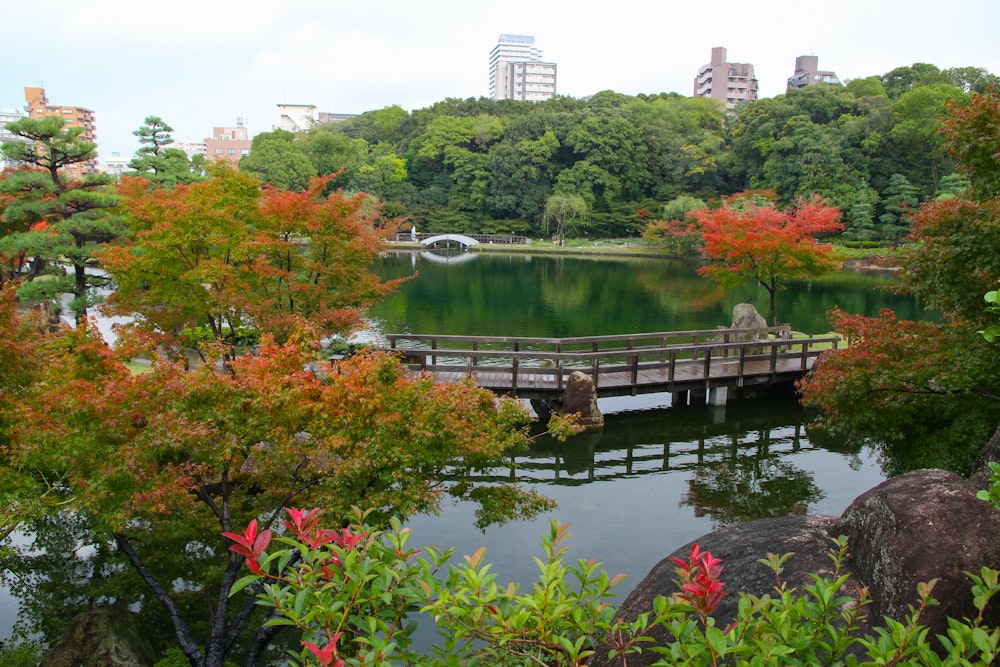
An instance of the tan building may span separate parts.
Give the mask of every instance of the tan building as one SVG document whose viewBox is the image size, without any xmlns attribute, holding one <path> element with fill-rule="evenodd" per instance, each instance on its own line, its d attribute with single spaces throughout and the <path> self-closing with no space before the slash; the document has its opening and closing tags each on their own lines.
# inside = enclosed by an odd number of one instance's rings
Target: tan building
<svg viewBox="0 0 1000 667">
<path fill-rule="evenodd" d="M 237 127 L 214 127 L 211 137 L 205 138 L 205 153 L 208 160 L 213 161 L 225 160 L 236 166 L 241 157 L 250 153 L 251 141 L 241 118 L 237 118 Z"/>
<path fill-rule="evenodd" d="M 65 127 L 78 127 L 83 129 L 80 137 L 86 141 L 96 143 L 96 119 L 93 111 L 82 107 L 50 104 L 43 87 L 24 87 L 26 109 L 30 118 L 37 119 L 48 117 L 60 117 L 66 121 Z M 89 174 L 95 174 L 99 172 L 98 162 L 96 158 L 84 162 L 65 166 L 63 172 L 73 180 Z"/>
<path fill-rule="evenodd" d="M 826 83 L 839 85 L 840 81 L 834 71 L 822 71 L 818 70 L 818 56 L 802 56 L 796 57 L 794 75 L 787 80 L 787 90 L 795 89 L 799 89 L 811 84 L 820 83 Z"/>
<path fill-rule="evenodd" d="M 713 47 L 711 54 L 711 63 L 702 66 L 694 80 L 694 96 L 710 97 L 724 103 L 728 109 L 732 109 L 742 102 L 756 100 L 758 95 L 758 81 L 755 75 L 753 65 L 749 63 L 735 63 L 727 61 L 727 50 L 723 47 Z"/>
</svg>

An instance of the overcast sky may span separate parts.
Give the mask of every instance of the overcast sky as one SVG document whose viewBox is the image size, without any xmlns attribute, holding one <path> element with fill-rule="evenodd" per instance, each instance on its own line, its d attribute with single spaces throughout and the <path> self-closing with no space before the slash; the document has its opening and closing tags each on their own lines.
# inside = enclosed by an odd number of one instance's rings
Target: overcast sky
<svg viewBox="0 0 1000 667">
<path fill-rule="evenodd" d="M 51 103 L 86 107 L 96 111 L 100 157 L 131 156 L 138 146 L 132 133 L 148 115 L 158 115 L 173 127 L 177 141 L 202 141 L 214 126 L 231 126 L 242 116 L 251 135 L 272 129 L 279 121 L 278 103 L 315 104 L 321 112 L 358 113 L 397 104 L 410 111 L 446 99 L 488 95 L 488 56 L 501 33 L 533 35 L 546 60 L 558 63 L 558 94 L 581 98 L 608 89 L 627 94 L 669 92 L 691 95 L 696 69 L 709 61 L 711 47 L 726 46 L 730 61 L 753 63 L 763 98 L 781 94 L 798 55 L 818 55 L 821 69 L 834 70 L 842 80 L 882 74 L 900 66 L 922 61 L 939 67 L 978 66 L 1000 74 L 1000 0 L 917 0 L 733 1 L 617 0 L 609 2 L 530 0 L 295 0 L 174 0 L 155 2 L 132 0 L 6 0 L 1 6 L 4 53 L 0 66 L 0 107 L 24 107 L 23 86 L 43 85 Z"/>
</svg>

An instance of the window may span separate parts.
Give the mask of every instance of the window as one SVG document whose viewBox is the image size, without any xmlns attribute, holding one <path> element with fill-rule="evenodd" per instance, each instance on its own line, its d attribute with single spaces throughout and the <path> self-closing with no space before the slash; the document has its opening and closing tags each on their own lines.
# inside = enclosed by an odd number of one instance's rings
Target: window
<svg viewBox="0 0 1000 667">
<path fill-rule="evenodd" d="M 246 148 L 242 148 L 244 149 L 241 149 L 241 155 L 249 155 L 250 151 L 250 150 Z"/>
<path fill-rule="evenodd" d="M 224 151 L 223 152 L 223 148 L 219 147 L 217 148 L 215 148 L 215 154 L 220 155 L 222 155 Z"/>
<path fill-rule="evenodd" d="M 234 148 L 228 148 L 227 152 L 229 153 L 227 154 L 234 155 L 236 151 L 236 149 Z"/>
</svg>

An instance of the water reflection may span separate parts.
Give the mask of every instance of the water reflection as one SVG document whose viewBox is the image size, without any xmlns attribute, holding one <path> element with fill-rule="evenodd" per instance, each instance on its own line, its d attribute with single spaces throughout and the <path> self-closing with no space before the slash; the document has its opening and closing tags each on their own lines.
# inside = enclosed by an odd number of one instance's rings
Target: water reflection
<svg viewBox="0 0 1000 667">
<path fill-rule="evenodd" d="M 439 252 L 425 251 L 420 251 L 420 258 L 436 264 L 456 264 L 468 262 L 477 259 L 478 254 L 466 251 Z"/>
</svg>

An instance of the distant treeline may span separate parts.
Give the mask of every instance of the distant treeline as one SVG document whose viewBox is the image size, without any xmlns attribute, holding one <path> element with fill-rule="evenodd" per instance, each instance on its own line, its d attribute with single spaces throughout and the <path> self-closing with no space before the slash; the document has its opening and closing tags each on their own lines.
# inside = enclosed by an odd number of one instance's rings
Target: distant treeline
<svg viewBox="0 0 1000 667">
<path fill-rule="evenodd" d="M 899 240 L 906 231 L 906 212 L 928 198 L 952 196 L 966 185 L 942 150 L 937 125 L 948 104 L 967 105 L 971 92 L 983 92 L 1000 78 L 979 67 L 944 69 L 919 63 L 842 85 L 818 84 L 742 105 L 731 113 L 715 100 L 667 94 L 629 96 L 606 90 L 586 99 L 559 97 L 539 103 L 483 99 L 449 99 L 409 113 L 396 105 L 294 135 L 281 130 L 258 135 L 239 167 L 280 188 L 304 189 L 310 177 L 338 172 L 334 187 L 372 193 L 382 200 L 387 215 L 404 216 L 421 230 L 541 235 L 545 199 L 553 194 L 580 195 L 590 206 L 590 214 L 566 233 L 594 237 L 637 236 L 651 219 L 666 218 L 690 206 L 668 206 L 677 199 L 709 202 L 746 189 L 771 189 L 783 203 L 817 192 L 842 209 L 849 239 Z"/>
</svg>

